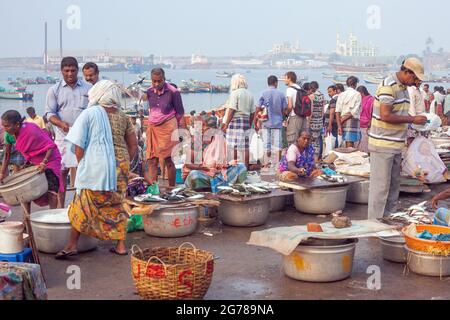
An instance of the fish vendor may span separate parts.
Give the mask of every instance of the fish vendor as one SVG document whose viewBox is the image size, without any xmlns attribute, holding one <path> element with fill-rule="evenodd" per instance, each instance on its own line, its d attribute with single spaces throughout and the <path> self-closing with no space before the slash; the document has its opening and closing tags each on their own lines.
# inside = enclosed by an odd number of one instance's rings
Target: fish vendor
<svg viewBox="0 0 450 320">
<path fill-rule="evenodd" d="M 314 148 L 311 143 L 311 135 L 308 131 L 303 131 L 298 139 L 294 143 L 290 145 L 286 152 L 283 156 L 279 165 L 279 173 L 281 181 L 287 181 L 296 180 L 299 176 L 300 178 L 311 177 L 316 177 L 321 175 L 321 170 L 316 168 L 314 154 Z"/>
<path fill-rule="evenodd" d="M 25 122 L 19 112 L 15 110 L 6 111 L 2 116 L 2 124 L 6 132 L 15 138 L 17 151 L 23 155 L 26 161 L 38 167 L 37 171 L 45 173 L 48 184 L 48 192 L 40 198 L 34 201 L 38 206 L 45 206 L 49 205 L 50 209 L 56 209 L 58 206 L 58 195 L 64 191 L 64 185 L 61 173 L 61 155 L 56 145 L 47 133 L 35 124 Z M 28 212 L 31 212 L 31 203 L 24 203 Z"/>
<path fill-rule="evenodd" d="M 235 160 L 229 163 L 227 160 L 227 144 L 223 132 L 219 129 L 216 121 L 210 117 L 203 121 L 203 137 L 210 137 L 209 142 L 197 148 L 194 141 L 194 146 L 193 150 L 199 150 L 201 147 L 203 151 L 202 163 L 197 165 L 194 159 L 194 152 L 191 152 L 191 163 L 183 165 L 183 177 L 186 187 L 198 191 L 211 189 L 215 193 L 217 186 L 223 186 L 237 183 L 237 184 L 245 182 L 247 175 L 247 169 L 245 164 L 237 164 Z"/>
<path fill-rule="evenodd" d="M 87 109 L 81 113 L 66 138 L 69 146 L 74 149 L 79 163 L 78 172 L 75 183 L 76 193 L 68 212 L 72 228 L 69 242 L 63 250 L 58 253 L 55 258 L 62 260 L 78 254 L 77 249 L 77 243 L 81 234 L 96 238 L 100 240 L 117 240 L 116 246 L 111 248 L 110 252 L 119 255 L 127 255 L 127 250 L 125 244 L 128 215 L 123 207 L 123 202 L 127 188 L 130 160 L 134 157 L 137 150 L 137 141 L 134 128 L 129 118 L 120 109 L 121 90 L 118 85 L 108 80 L 101 80 L 89 92 L 89 104 Z"/>
<path fill-rule="evenodd" d="M 450 189 L 447 189 L 433 197 L 431 201 L 432 207 L 437 210 L 435 216 L 434 224 L 443 226 L 447 226 L 450 227 L 450 210 L 447 208 L 442 208 L 444 207 L 439 208 L 439 201 L 450 199 Z"/>
<path fill-rule="evenodd" d="M 180 142 L 177 138 L 178 128 L 185 128 L 184 109 L 180 92 L 173 86 L 166 82 L 164 69 L 156 68 L 151 71 L 152 87 L 148 89 L 146 95 L 149 105 L 149 111 L 147 135 L 147 148 L 146 152 L 147 166 L 145 173 L 145 179 L 151 185 L 157 182 L 158 170 L 158 161 L 162 159 L 167 170 L 170 187 L 174 187 L 176 180 L 176 169 L 172 159 L 172 149 Z"/>
</svg>

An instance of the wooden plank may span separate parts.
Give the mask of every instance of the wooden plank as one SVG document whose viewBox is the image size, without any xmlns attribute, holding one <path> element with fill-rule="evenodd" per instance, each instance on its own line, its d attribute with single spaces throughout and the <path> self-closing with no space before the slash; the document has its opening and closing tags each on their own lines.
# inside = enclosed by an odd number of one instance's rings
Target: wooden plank
<svg viewBox="0 0 450 320">
<path fill-rule="evenodd" d="M 289 188 L 301 191 L 313 189 L 338 187 L 348 185 L 354 183 L 360 182 L 367 181 L 367 179 L 362 177 L 352 176 L 343 175 L 347 181 L 342 183 L 338 182 L 330 182 L 322 180 L 315 178 L 299 178 L 298 180 L 289 182 L 280 182 L 279 185 L 283 187 Z"/>
<path fill-rule="evenodd" d="M 234 202 L 247 202 L 257 200 L 268 199 L 276 197 L 286 196 L 293 195 L 293 192 L 285 190 L 279 189 L 272 189 L 272 192 L 268 194 L 255 195 L 244 197 L 235 197 L 230 195 L 224 194 L 218 194 L 218 198 L 221 200 L 229 201 Z"/>
<path fill-rule="evenodd" d="M 40 265 L 40 269 L 43 280 L 45 285 L 47 284 L 46 281 L 41 263 L 40 262 L 37 246 L 35 242 L 34 235 L 32 229 L 30 218 L 30 213 L 27 209 L 25 205 L 22 202 L 21 205 L 24 215 L 24 222 L 26 229 L 27 232 L 29 236 L 29 240 L 32 251 L 32 255 L 33 257 L 34 263 Z"/>
</svg>

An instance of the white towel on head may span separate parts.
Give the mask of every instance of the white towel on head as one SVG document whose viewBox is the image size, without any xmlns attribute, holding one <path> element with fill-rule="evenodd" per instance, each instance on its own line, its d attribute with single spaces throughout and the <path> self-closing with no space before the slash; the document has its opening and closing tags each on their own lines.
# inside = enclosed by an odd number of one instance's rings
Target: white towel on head
<svg viewBox="0 0 450 320">
<path fill-rule="evenodd" d="M 115 83 L 109 80 L 102 80 L 97 83 L 90 89 L 88 94 L 89 96 L 89 103 L 88 107 L 93 107 L 91 106 L 99 105 L 107 107 L 111 107 L 118 108 L 121 104 L 120 100 L 122 92 L 121 88 Z"/>
</svg>

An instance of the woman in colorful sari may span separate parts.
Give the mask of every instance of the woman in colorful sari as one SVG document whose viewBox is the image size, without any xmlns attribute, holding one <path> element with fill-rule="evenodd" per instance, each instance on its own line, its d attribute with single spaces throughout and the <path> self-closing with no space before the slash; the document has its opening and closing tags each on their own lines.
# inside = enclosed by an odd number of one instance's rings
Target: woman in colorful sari
<svg viewBox="0 0 450 320">
<path fill-rule="evenodd" d="M 297 141 L 290 146 L 285 154 L 282 158 L 279 167 L 281 181 L 291 181 L 299 178 L 316 177 L 321 174 L 321 170 L 316 168 L 315 161 L 315 156 L 314 149 L 311 143 L 311 136 L 307 131 L 303 131 Z"/>
<path fill-rule="evenodd" d="M 203 140 L 208 142 L 204 145 L 202 164 L 195 164 L 194 157 L 194 153 L 191 154 L 191 164 L 186 164 L 183 168 L 183 175 L 186 187 L 195 190 L 208 190 L 212 189 L 213 192 L 217 192 L 217 187 L 238 183 L 243 183 L 247 177 L 247 167 L 243 164 L 237 164 L 235 160 L 228 164 L 227 157 L 227 144 L 222 131 L 217 129 L 217 122 L 211 120 L 213 119 L 207 118 L 203 123 Z M 194 146 L 194 150 L 199 150 L 199 148 Z"/>
<path fill-rule="evenodd" d="M 81 233 L 101 240 L 117 240 L 117 245 L 109 250 L 114 254 L 127 255 L 125 244 L 128 215 L 122 205 L 127 187 L 130 158 L 134 158 L 137 148 L 137 141 L 133 125 L 128 117 L 120 109 L 121 89 L 111 81 L 104 80 L 97 83 L 89 92 L 89 106 L 78 118 L 66 137 L 69 147 L 74 148 L 79 164 L 75 183 L 76 194 L 69 208 L 68 214 L 72 227 L 70 239 L 66 247 L 56 255 L 56 259 L 64 259 L 77 254 L 77 242 Z"/>
<path fill-rule="evenodd" d="M 48 184 L 48 192 L 42 197 L 33 201 L 40 206 L 45 206 L 49 205 L 50 209 L 56 209 L 58 205 L 58 192 L 64 192 L 64 184 L 61 175 L 61 156 L 56 145 L 46 132 L 33 123 L 25 123 L 19 112 L 13 110 L 5 112 L 2 116 L 2 124 L 6 132 L 16 139 L 16 150 L 23 155 L 26 161 L 37 167 L 38 172 L 44 172 L 46 176 Z M 24 203 L 29 213 L 31 208 L 31 203 Z"/>
</svg>

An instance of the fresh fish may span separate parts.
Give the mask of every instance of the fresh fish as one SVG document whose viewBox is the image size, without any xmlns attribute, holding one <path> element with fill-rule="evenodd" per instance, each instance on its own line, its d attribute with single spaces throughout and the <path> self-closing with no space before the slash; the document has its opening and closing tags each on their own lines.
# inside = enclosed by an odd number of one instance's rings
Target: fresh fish
<svg viewBox="0 0 450 320">
<path fill-rule="evenodd" d="M 186 189 L 183 187 L 178 187 L 180 188 L 176 188 L 171 191 L 172 194 L 177 194 L 182 191 Z"/>
<path fill-rule="evenodd" d="M 406 213 L 402 212 L 398 213 L 391 214 L 392 219 L 393 218 L 402 217 L 406 217 L 407 215 Z"/>
<path fill-rule="evenodd" d="M 220 190 L 225 190 L 223 191 L 227 190 L 231 191 L 234 190 L 234 189 L 228 186 L 218 186 L 220 187 L 216 187 Z"/>
<path fill-rule="evenodd" d="M 205 198 L 205 196 L 201 194 L 199 194 L 186 198 L 189 200 L 196 200 L 200 199 Z"/>
</svg>

